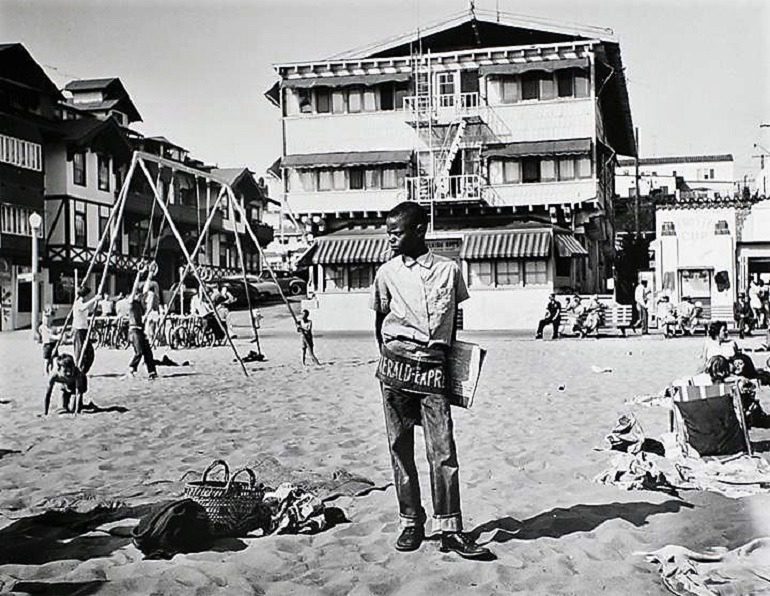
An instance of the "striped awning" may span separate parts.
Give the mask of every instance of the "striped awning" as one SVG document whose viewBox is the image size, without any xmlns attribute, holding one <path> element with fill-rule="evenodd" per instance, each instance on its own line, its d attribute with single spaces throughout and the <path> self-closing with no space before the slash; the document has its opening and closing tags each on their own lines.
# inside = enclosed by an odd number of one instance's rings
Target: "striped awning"
<svg viewBox="0 0 770 596">
<path fill-rule="evenodd" d="M 391 164 L 405 164 L 410 162 L 412 155 L 412 151 L 395 150 L 389 151 L 340 152 L 311 154 L 296 154 L 284 156 L 280 167 L 302 169 L 332 167 L 344 167 Z"/>
<path fill-rule="evenodd" d="M 526 72 L 536 71 L 553 72 L 559 70 L 575 68 L 585 69 L 589 69 L 589 62 L 588 58 L 578 58 L 576 59 L 552 60 L 535 61 L 531 62 L 490 65 L 484 65 L 479 68 L 479 73 L 481 76 L 490 75 L 507 75 L 518 74 Z"/>
<path fill-rule="evenodd" d="M 535 156 L 574 155 L 586 155 L 590 153 L 591 149 L 591 139 L 587 138 L 578 138 L 576 139 L 565 139 L 545 141 L 515 142 L 502 145 L 490 146 L 484 150 L 485 157 L 512 157 Z"/>
<path fill-rule="evenodd" d="M 312 264 L 347 264 L 384 263 L 389 257 L 389 251 L 387 237 L 384 233 L 378 235 L 340 238 L 328 237 L 317 239 L 317 249 L 312 257 Z"/>
<path fill-rule="evenodd" d="M 579 242 L 574 236 L 567 234 L 557 234 L 554 236 L 557 255 L 561 257 L 570 257 L 587 256 L 588 252 Z"/>
<path fill-rule="evenodd" d="M 408 82 L 412 76 L 408 73 L 383 73 L 381 74 L 355 75 L 349 75 L 329 77 L 286 79 L 282 82 L 283 87 L 288 88 L 340 87 L 351 86 L 369 86 L 386 83 L 397 82 Z"/>
<path fill-rule="evenodd" d="M 508 258 L 545 258 L 550 255 L 551 245 L 551 232 L 547 230 L 500 230 L 495 232 L 473 233 L 465 235 L 460 257 L 469 260 L 474 260 Z"/>
</svg>

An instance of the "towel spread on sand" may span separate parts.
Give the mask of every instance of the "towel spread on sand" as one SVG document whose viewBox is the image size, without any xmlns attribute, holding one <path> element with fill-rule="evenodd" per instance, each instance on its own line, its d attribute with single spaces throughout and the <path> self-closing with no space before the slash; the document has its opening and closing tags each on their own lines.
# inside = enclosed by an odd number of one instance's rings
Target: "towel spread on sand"
<svg viewBox="0 0 770 596">
<path fill-rule="evenodd" d="M 614 458 L 610 467 L 595 477 L 594 481 L 601 484 L 613 485 L 626 490 L 655 490 L 675 494 L 676 490 L 666 476 L 659 468 L 657 464 L 644 451 L 636 454 L 626 453 L 620 453 Z"/>
<path fill-rule="evenodd" d="M 324 512 L 324 504 L 317 496 L 290 483 L 283 483 L 273 491 L 264 494 L 264 503 L 269 509 L 271 513 L 270 534 L 299 533 L 314 533 L 324 530 L 327 526 L 327 522 Z"/>
<path fill-rule="evenodd" d="M 654 552 L 635 554 L 645 556 L 648 561 L 658 564 L 663 583 L 673 593 L 679 596 L 713 596 L 770 593 L 770 538 L 757 538 L 740 547 L 730 551 L 720 547 L 712 549 L 705 553 L 698 553 L 680 546 L 668 545 Z"/>
</svg>

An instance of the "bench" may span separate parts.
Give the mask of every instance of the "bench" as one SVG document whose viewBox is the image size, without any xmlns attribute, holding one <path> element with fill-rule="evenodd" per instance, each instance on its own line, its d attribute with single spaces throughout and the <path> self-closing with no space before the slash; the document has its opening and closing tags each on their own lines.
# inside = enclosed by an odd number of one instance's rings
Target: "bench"
<svg viewBox="0 0 770 596">
<path fill-rule="evenodd" d="M 619 330 L 625 338 L 627 328 L 631 327 L 633 316 L 633 307 L 630 305 L 624 305 L 599 301 L 605 306 L 604 313 L 604 320 L 597 330 L 597 334 L 611 330 Z M 576 317 L 572 314 L 568 312 L 563 312 L 560 328 L 560 334 L 567 332 L 571 334 L 575 323 Z"/>
</svg>

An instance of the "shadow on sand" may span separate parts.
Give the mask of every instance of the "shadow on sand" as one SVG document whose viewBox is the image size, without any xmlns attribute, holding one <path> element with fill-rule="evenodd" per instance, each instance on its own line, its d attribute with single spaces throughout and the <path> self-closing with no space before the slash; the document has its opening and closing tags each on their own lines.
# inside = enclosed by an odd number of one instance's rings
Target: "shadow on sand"
<svg viewBox="0 0 770 596">
<path fill-rule="evenodd" d="M 568 508 L 555 508 L 528 519 L 520 521 L 510 516 L 487 522 L 473 529 L 469 534 L 475 539 L 485 532 L 496 532 L 490 541 L 503 543 L 513 539 L 522 540 L 533 540 L 544 537 L 558 538 L 577 532 L 588 532 L 594 530 L 603 523 L 615 519 L 622 519 L 638 527 L 645 525 L 651 516 L 664 513 L 675 513 L 684 508 L 694 508 L 691 504 L 676 500 L 669 500 L 659 504 L 644 502 L 615 503 L 592 505 L 579 504 Z"/>
</svg>

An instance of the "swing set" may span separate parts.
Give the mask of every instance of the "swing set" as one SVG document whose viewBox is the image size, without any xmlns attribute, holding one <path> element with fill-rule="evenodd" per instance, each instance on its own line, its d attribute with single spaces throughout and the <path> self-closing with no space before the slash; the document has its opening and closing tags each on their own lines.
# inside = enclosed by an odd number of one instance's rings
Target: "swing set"
<svg viewBox="0 0 770 596">
<path fill-rule="evenodd" d="M 274 271 L 267 260 L 247 217 L 244 207 L 236 200 L 233 190 L 227 182 L 207 172 L 152 154 L 141 151 L 134 151 L 127 174 L 84 276 L 81 287 L 85 286 L 97 264 L 103 264 L 97 294 L 102 295 L 123 219 L 130 184 L 138 169 L 143 174 L 153 193 L 153 199 L 148 230 L 142 255 L 148 260 L 151 251 L 156 205 L 162 213 L 162 219 L 156 236 L 152 263 L 156 263 L 163 228 L 167 225 L 186 261 L 184 269 L 168 303 L 172 305 L 183 287 L 184 280 L 190 272 L 196 278 L 201 296 L 211 308 L 217 323 L 225 332 L 225 336 L 245 376 L 250 376 L 218 312 L 196 262 L 209 234 L 209 230 L 221 202 L 226 198 L 232 207 L 239 215 L 246 232 L 256 248 L 260 259 L 268 271 L 296 326 L 299 321 L 280 285 Z M 189 251 L 169 211 L 168 204 L 173 196 L 176 170 L 195 176 L 197 212 L 198 216 L 198 238 L 193 251 Z M 260 352 L 256 322 L 251 303 L 242 243 L 238 231 L 234 227 L 235 242 L 255 341 Z M 96 317 L 96 308 L 90 317 L 83 349 L 77 361 L 77 368 L 81 367 Z M 201 219 L 199 178 L 206 180 L 206 219 L 201 227 Z M 166 199 L 161 196 L 160 185 L 162 167 L 172 171 Z M 73 311 L 72 307 L 66 318 L 54 351 L 56 353 L 72 319 Z M 167 309 L 157 327 L 152 342 L 153 348 L 170 310 Z M 220 186 L 216 200 L 210 205 L 210 186 L 212 182 Z M 147 167 L 147 162 L 156 164 L 158 170 L 156 180 L 153 179 Z M 77 396 L 75 412 L 79 411 L 82 405 L 82 396 Z"/>
</svg>

